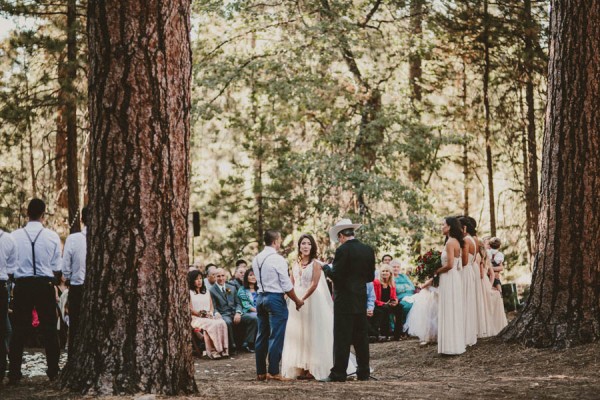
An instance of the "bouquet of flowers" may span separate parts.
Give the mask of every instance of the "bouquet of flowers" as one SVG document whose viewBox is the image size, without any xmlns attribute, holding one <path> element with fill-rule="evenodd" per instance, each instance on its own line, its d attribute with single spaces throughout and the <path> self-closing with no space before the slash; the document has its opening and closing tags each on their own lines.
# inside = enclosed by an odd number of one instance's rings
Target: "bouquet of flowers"
<svg viewBox="0 0 600 400">
<path fill-rule="evenodd" d="M 416 262 L 416 267 L 414 271 L 414 275 L 419 283 L 423 283 L 429 279 L 434 277 L 436 270 L 442 266 L 441 261 L 441 252 L 432 249 L 424 254 L 417 257 Z M 434 286 L 437 286 L 438 282 L 438 278 L 434 279 Z"/>
</svg>

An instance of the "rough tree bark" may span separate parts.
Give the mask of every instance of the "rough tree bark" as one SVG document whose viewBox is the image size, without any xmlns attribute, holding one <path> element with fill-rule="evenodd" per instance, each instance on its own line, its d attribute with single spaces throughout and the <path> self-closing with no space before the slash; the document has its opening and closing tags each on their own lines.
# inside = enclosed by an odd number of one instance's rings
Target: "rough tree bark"
<svg viewBox="0 0 600 400">
<path fill-rule="evenodd" d="M 538 236 L 538 252 L 536 258 L 530 296 L 523 311 L 502 333 L 502 338 L 540 347 L 563 348 L 598 340 L 600 336 L 600 198 L 600 106 L 600 2 L 590 0 L 577 2 L 553 0 L 551 4 L 551 35 L 548 92 L 542 163 L 541 205 Z"/>
<path fill-rule="evenodd" d="M 142 3 L 107 0 L 88 3 L 88 33 L 90 60 L 89 95 L 91 130 L 89 185 L 91 220 L 88 236 L 88 271 L 83 298 L 81 328 L 74 344 L 75 356 L 70 358 L 61 382 L 64 387 L 83 393 L 108 394 L 147 392 L 169 394 L 191 393 L 195 390 L 190 340 L 189 294 L 186 282 L 187 264 L 187 219 L 189 196 L 190 83 L 191 77 L 190 4 L 188 0 L 148 0 Z"/>
</svg>

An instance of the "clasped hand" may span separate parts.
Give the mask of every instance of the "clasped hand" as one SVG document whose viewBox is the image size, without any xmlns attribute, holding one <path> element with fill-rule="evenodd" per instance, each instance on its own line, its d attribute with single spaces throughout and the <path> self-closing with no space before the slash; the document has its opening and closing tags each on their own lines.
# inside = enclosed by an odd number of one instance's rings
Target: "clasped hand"
<svg viewBox="0 0 600 400">
<path fill-rule="evenodd" d="M 299 299 L 296 303 L 295 301 L 296 306 L 296 310 L 299 311 L 302 306 L 304 305 L 304 301 Z"/>
</svg>

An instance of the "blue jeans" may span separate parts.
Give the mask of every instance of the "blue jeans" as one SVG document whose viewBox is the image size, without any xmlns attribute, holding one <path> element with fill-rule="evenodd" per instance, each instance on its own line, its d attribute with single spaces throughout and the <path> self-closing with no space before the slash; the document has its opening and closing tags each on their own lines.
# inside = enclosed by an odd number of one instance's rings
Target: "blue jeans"
<svg viewBox="0 0 600 400">
<path fill-rule="evenodd" d="M 280 373 L 280 369 L 279 365 L 281 360 L 286 326 L 288 315 L 288 311 L 283 293 L 260 293 L 257 298 L 258 332 L 255 348 L 256 364 L 257 374 L 262 375 L 267 373 L 266 361 L 268 356 L 269 365 L 268 369 L 268 373 L 272 375 L 276 375 Z"/>
</svg>

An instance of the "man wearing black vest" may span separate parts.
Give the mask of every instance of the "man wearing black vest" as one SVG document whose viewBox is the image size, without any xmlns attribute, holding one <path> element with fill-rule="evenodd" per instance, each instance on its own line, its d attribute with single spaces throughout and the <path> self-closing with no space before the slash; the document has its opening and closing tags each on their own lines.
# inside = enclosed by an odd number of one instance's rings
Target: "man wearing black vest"
<svg viewBox="0 0 600 400">
<path fill-rule="evenodd" d="M 47 363 L 47 376 L 53 381 L 59 373 L 59 347 L 57 331 L 57 320 L 56 297 L 53 285 L 54 271 L 61 271 L 61 243 L 58 234 L 50 229 L 44 228 L 43 223 L 46 206 L 42 200 L 34 199 L 29 202 L 27 212 L 29 221 L 25 227 L 14 231 L 11 235 L 16 245 L 17 260 L 14 274 L 16 282 L 14 290 L 14 303 L 13 310 L 14 326 L 10 346 L 8 379 L 10 384 L 16 384 L 22 377 L 21 370 L 24 342 L 31 332 L 32 312 L 35 307 L 39 318 L 41 330 L 43 334 Z"/>
<path fill-rule="evenodd" d="M 373 281 L 375 269 L 375 254 L 373 249 L 357 240 L 354 236 L 354 231 L 359 228 L 361 224 L 354 224 L 348 219 L 341 219 L 329 232 L 331 241 L 341 243 L 336 251 L 332 266 L 324 265 L 323 270 L 326 276 L 332 280 L 334 285 L 334 365 L 328 378 L 322 381 L 329 382 L 345 382 L 347 375 L 347 370 L 351 345 L 355 347 L 357 362 L 357 380 L 368 380 L 370 376 L 367 310 L 366 311 L 367 297 L 366 283 Z"/>
</svg>

